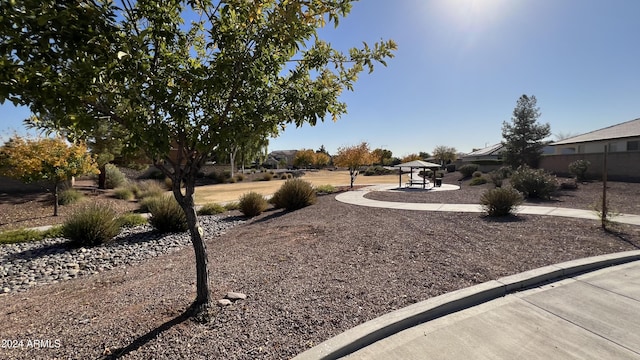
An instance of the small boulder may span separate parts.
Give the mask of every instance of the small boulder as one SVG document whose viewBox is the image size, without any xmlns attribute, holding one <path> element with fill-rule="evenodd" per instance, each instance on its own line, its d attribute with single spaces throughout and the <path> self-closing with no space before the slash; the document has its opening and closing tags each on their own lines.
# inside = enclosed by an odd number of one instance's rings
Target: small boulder
<svg viewBox="0 0 640 360">
<path fill-rule="evenodd" d="M 228 299 L 232 301 L 243 300 L 244 300 L 248 297 L 245 294 L 237 292 L 228 292 L 225 297 L 225 299 Z"/>
<path fill-rule="evenodd" d="M 219 299 L 221 300 L 217 300 L 217 306 L 222 307 L 223 307 L 227 306 L 232 305 L 232 301 L 228 299 Z"/>
</svg>

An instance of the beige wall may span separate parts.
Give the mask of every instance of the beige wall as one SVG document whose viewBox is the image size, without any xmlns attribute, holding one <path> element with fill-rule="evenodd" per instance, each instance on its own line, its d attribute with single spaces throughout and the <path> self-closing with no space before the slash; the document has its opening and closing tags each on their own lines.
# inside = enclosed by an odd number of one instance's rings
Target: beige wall
<svg viewBox="0 0 640 360">
<path fill-rule="evenodd" d="M 629 142 L 636 142 L 640 141 L 640 137 L 630 137 L 630 138 L 606 140 L 604 141 L 596 141 L 592 142 L 558 145 L 554 145 L 555 154 L 584 154 L 603 153 L 605 144 L 609 146 L 610 152 L 627 152 Z"/>
<path fill-rule="evenodd" d="M 540 167 L 558 175 L 569 175 L 568 167 L 571 162 L 578 160 L 588 160 L 591 164 L 587 173 L 588 179 L 598 180 L 602 179 L 603 161 L 604 155 L 601 153 L 597 154 L 582 154 L 560 155 L 551 155 L 543 156 L 540 163 Z M 619 152 L 609 153 L 607 159 L 608 179 L 612 180 L 640 182 L 640 152 L 637 151 L 633 152 Z"/>
</svg>

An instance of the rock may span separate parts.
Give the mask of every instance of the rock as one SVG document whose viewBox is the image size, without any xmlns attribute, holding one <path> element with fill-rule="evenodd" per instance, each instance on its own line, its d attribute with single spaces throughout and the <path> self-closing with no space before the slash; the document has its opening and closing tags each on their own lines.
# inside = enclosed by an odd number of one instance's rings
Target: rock
<svg viewBox="0 0 640 360">
<path fill-rule="evenodd" d="M 2 289 L 3 293 L 8 293 L 12 290 L 10 288 L 6 287 L 5 287 Z"/>
<path fill-rule="evenodd" d="M 222 307 L 223 307 L 227 306 L 232 305 L 232 301 L 228 299 L 219 299 L 221 300 L 217 300 L 217 306 Z"/>
<path fill-rule="evenodd" d="M 232 301 L 243 300 L 244 300 L 248 297 L 245 294 L 237 292 L 228 292 L 225 297 L 225 299 L 228 299 Z"/>
</svg>

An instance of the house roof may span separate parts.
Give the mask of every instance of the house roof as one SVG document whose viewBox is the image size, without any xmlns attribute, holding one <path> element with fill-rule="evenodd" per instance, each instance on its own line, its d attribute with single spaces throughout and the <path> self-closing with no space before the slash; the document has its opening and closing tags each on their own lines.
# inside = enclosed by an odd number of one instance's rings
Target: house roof
<svg viewBox="0 0 640 360">
<path fill-rule="evenodd" d="M 433 168 L 440 167 L 441 165 L 433 163 L 420 160 L 416 160 L 414 161 L 413 161 L 396 165 L 393 167 L 400 168 L 408 168 L 406 167 L 413 168 Z"/>
<path fill-rule="evenodd" d="M 464 157 L 476 157 L 485 156 L 498 155 L 503 151 L 504 145 L 501 143 L 499 143 L 494 145 L 483 148 L 464 155 Z"/>
<path fill-rule="evenodd" d="M 590 132 L 565 139 L 553 143 L 550 145 L 558 145 L 578 143 L 597 141 L 640 136 L 640 118 Z"/>
</svg>

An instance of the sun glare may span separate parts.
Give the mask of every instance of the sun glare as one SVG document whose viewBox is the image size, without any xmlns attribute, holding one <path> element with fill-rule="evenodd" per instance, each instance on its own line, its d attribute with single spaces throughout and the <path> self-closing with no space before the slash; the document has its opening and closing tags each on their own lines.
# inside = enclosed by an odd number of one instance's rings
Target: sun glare
<svg viewBox="0 0 640 360">
<path fill-rule="evenodd" d="M 433 2 L 436 6 L 434 10 L 455 28 L 459 30 L 466 30 L 477 31 L 482 30 L 493 25 L 504 17 L 513 0 L 437 0 Z"/>
</svg>

